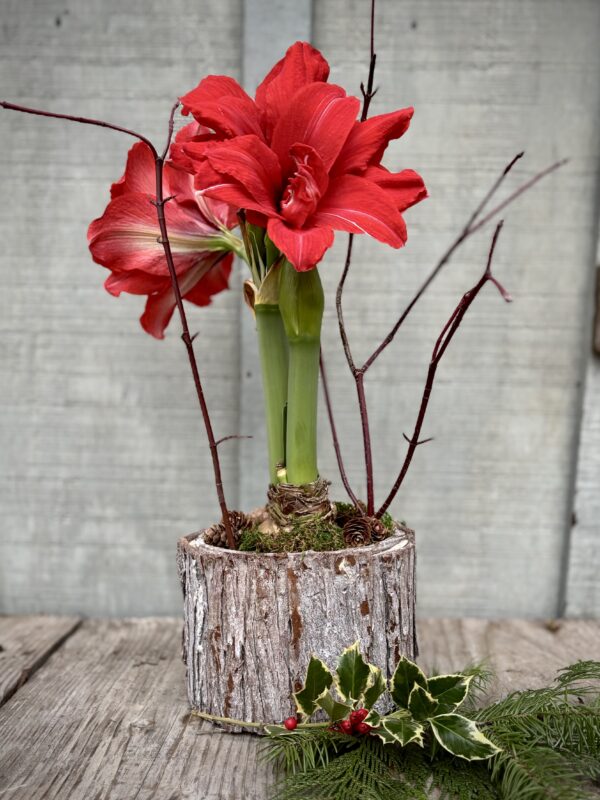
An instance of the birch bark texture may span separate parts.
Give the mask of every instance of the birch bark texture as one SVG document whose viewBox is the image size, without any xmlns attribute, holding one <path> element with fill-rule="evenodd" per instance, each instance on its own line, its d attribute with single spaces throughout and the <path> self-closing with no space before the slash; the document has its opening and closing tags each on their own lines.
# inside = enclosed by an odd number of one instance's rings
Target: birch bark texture
<svg viewBox="0 0 600 800">
<path fill-rule="evenodd" d="M 391 537 L 373 546 L 326 552 L 260 554 L 226 550 L 205 544 L 202 532 L 178 541 L 178 566 L 184 597 L 183 657 L 186 664 L 188 698 L 192 707 L 207 714 L 257 722 L 279 723 L 295 712 L 291 694 L 301 688 L 310 656 L 314 654 L 333 669 L 342 650 L 358 640 L 368 660 L 381 667 L 390 678 L 400 655 L 413 659 L 417 650 L 415 626 L 415 548 L 413 531 L 399 527 Z M 229 730 L 243 730 L 230 725 Z"/>
</svg>

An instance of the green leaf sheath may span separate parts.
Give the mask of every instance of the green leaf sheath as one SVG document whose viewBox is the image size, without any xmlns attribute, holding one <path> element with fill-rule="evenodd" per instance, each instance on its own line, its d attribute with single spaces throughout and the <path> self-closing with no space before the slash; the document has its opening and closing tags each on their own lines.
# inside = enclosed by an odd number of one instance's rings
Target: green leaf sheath
<svg viewBox="0 0 600 800">
<path fill-rule="evenodd" d="M 324 306 L 324 297 L 320 278 L 316 269 L 300 274 L 286 261 L 282 266 L 279 287 L 279 305 L 289 345 L 289 366 L 287 400 L 286 461 L 287 483 L 302 485 L 314 482 L 318 477 L 317 454 L 317 415 L 320 339 L 321 326 Z"/>
<path fill-rule="evenodd" d="M 285 409 L 287 400 L 288 378 L 288 345 L 278 305 L 269 304 L 257 304 L 255 310 L 264 393 L 268 446 L 270 482 L 277 483 L 277 465 L 285 464 Z"/>
<path fill-rule="evenodd" d="M 289 369 L 286 444 L 286 454 L 287 484 L 302 485 L 314 482 L 319 478 L 317 459 L 317 414 L 320 341 L 289 341 Z"/>
</svg>

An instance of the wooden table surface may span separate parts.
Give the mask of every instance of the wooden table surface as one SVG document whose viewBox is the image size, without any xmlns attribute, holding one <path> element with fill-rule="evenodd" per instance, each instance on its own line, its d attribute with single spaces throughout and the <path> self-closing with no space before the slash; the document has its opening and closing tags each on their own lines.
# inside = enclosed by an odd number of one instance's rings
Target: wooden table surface
<svg viewBox="0 0 600 800">
<path fill-rule="evenodd" d="M 83 620 L 71 617 L 32 616 L 0 618 L 0 800 L 184 800 L 265 800 L 275 775 L 259 760 L 261 741 L 255 736 L 226 734 L 189 714 L 184 685 L 184 669 L 180 660 L 181 622 L 175 619 Z M 580 659 L 600 659 L 600 621 L 500 621 L 436 619 L 420 621 L 421 664 L 427 669 L 454 670 L 486 657 L 498 672 L 492 694 L 547 684 L 559 668 Z"/>
</svg>

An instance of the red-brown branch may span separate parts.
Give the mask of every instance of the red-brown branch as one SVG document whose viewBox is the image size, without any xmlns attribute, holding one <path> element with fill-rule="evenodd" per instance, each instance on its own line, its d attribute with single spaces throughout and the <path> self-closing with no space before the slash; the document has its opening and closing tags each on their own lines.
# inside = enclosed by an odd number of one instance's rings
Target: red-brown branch
<svg viewBox="0 0 600 800">
<path fill-rule="evenodd" d="M 350 233 L 348 241 L 348 248 L 344 268 L 336 292 L 336 309 L 340 334 L 347 362 L 355 382 L 361 421 L 366 479 L 367 503 L 367 515 L 372 516 L 374 512 L 374 483 L 372 450 L 368 412 L 364 386 L 364 375 L 362 370 L 357 370 L 351 351 L 343 319 L 342 298 L 345 283 L 351 263 L 354 235 Z M 365 121 L 368 115 L 369 107 L 376 90 L 373 90 L 376 60 L 374 37 L 375 19 L 375 0 L 371 0 L 370 33 L 370 60 L 368 78 L 366 87 L 361 83 L 361 90 L 363 97 L 361 121 Z"/>
<path fill-rule="evenodd" d="M 138 139 L 148 146 L 152 153 L 154 158 L 158 157 L 157 151 L 151 141 L 142 135 L 132 130 L 105 121 L 89 118 L 63 114 L 50 112 L 18 105 L 5 101 L 0 101 L 0 107 L 9 110 L 13 110 L 28 114 L 51 118 L 66 120 L 83 124 L 101 127 L 123 133 Z"/>
<path fill-rule="evenodd" d="M 165 205 L 171 198 L 163 198 L 163 174 L 164 162 L 170 146 L 174 125 L 174 114 L 179 105 L 177 102 L 173 107 L 170 115 L 167 141 L 162 156 L 155 156 L 156 178 L 156 200 L 154 204 L 156 208 L 158 221 L 161 234 L 161 243 L 163 247 L 183 331 L 181 337 L 186 347 L 195 387 L 207 435 L 212 462 L 217 495 L 222 515 L 222 522 L 225 528 L 228 547 L 235 550 L 235 541 L 225 496 L 218 449 L 194 351 L 193 339 L 190 334 L 187 317 L 171 250 L 164 210 Z"/>
<path fill-rule="evenodd" d="M 212 460 L 217 495 L 222 514 L 222 520 L 226 531 L 228 546 L 235 550 L 235 543 L 224 491 L 218 450 L 193 348 L 193 338 L 190 334 L 186 314 L 173 259 L 164 210 L 165 204 L 174 198 L 163 196 L 163 174 L 164 162 L 168 154 L 174 127 L 174 114 L 180 103 L 175 104 L 170 112 L 167 141 L 163 153 L 159 156 L 157 150 L 149 139 L 131 130 L 100 120 L 50 112 L 21 106 L 3 101 L 0 105 L 4 109 L 102 127 L 124 133 L 140 140 L 149 148 L 155 161 L 156 191 L 156 199 L 152 202 L 156 209 L 160 233 L 160 241 L 163 247 L 183 330 L 182 338 L 186 346 L 197 395 L 209 443 Z"/>
<path fill-rule="evenodd" d="M 479 204 L 458 236 L 442 256 L 433 270 L 404 310 L 397 321 L 387 335 L 364 363 L 361 369 L 366 372 L 383 351 L 391 344 L 401 326 L 415 305 L 442 269 L 450 260 L 457 249 L 471 236 L 479 230 L 519 197 L 531 188 L 539 181 L 566 163 L 567 159 L 555 163 L 541 171 L 520 186 L 503 201 L 497 205 L 482 218 L 478 220 L 484 209 L 500 187 L 508 174 L 516 163 L 524 154 L 519 152 L 506 167 Z"/>
<path fill-rule="evenodd" d="M 406 439 L 409 443 L 406 455 L 398 476 L 386 499 L 376 513 L 376 517 L 381 517 L 393 501 L 404 480 L 417 447 L 427 441 L 419 439 L 433 387 L 436 371 L 442 358 L 460 325 L 467 311 L 481 290 L 487 282 L 492 282 L 498 289 L 505 301 L 510 302 L 511 298 L 499 281 L 492 274 L 492 262 L 496 244 L 503 224 L 502 220 L 496 227 L 492 240 L 488 256 L 486 270 L 476 285 L 464 294 L 439 336 L 434 347 L 428 370 L 427 377 L 415 426 L 411 437 Z"/>
<path fill-rule="evenodd" d="M 335 422 L 323 356 L 321 350 L 320 357 L 320 367 L 321 379 L 323 390 L 331 431 L 334 449 L 342 482 L 347 493 L 355 507 L 363 513 L 358 499 L 351 488 L 344 465 Z"/>
</svg>

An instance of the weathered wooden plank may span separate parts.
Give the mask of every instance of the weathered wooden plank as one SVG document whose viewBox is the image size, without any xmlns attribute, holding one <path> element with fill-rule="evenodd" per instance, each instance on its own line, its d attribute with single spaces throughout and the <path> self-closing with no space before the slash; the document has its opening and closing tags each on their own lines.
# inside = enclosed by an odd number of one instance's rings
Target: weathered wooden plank
<svg viewBox="0 0 600 800">
<path fill-rule="evenodd" d="M 600 622 L 592 620 L 551 620 L 534 622 L 525 620 L 485 620 L 472 618 L 468 619 L 424 619 L 419 621 L 420 663 L 429 671 L 437 670 L 444 671 L 459 670 L 469 664 L 484 660 L 493 668 L 496 676 L 488 697 L 494 699 L 513 691 L 545 686 L 554 678 L 557 670 L 579 660 L 600 660 Z"/>
<path fill-rule="evenodd" d="M 76 629 L 80 623 L 80 619 L 76 617 L 30 616 L 2 616 L 0 618 L 0 705 L 7 701 L 44 663 L 50 656 Z"/>
<path fill-rule="evenodd" d="M 583 394 L 583 402 L 572 513 L 567 578 L 565 582 L 565 613 L 570 616 L 600 616 L 600 393 L 600 352 L 589 347 L 592 337 L 598 337 L 600 316 L 600 266 L 598 270 L 597 307 L 589 311 L 595 313 L 596 330 L 592 329 L 592 322 L 588 334 L 587 360 Z M 596 259 L 596 263 L 600 265 L 600 243 L 599 239 Z"/>
<path fill-rule="evenodd" d="M 184 669 L 180 659 L 181 621 L 162 618 L 121 621 L 87 621 L 0 710 L 0 793 L 14 800 L 179 800 L 203 797 L 209 800 L 265 800 L 274 777 L 270 769 L 258 761 L 259 739 L 248 735 L 226 734 L 189 715 L 185 693 Z M 600 622 L 584 621 L 542 622 L 540 621 L 420 620 L 421 663 L 428 669 L 455 670 L 487 656 L 499 672 L 495 693 L 542 685 L 553 679 L 556 669 L 580 659 L 600 658 Z"/>
<path fill-rule="evenodd" d="M 168 619 L 148 619 L 131 621 L 87 621 L 49 661 L 43 669 L 6 704 L 0 717 L 0 790 L 10 797 L 31 800 L 89 800 L 96 797 L 105 800 L 169 800 L 202 797 L 212 800 L 263 799 L 272 776 L 267 768 L 257 766 L 258 738 L 226 735 L 188 714 L 184 670 L 181 660 L 181 621 Z"/>
<path fill-rule="evenodd" d="M 575 435 L 578 422 L 582 355 L 590 340 L 585 312 L 598 168 L 597 140 L 600 6 L 595 0 L 447 0 L 380 0 L 377 34 L 379 92 L 372 106 L 374 113 L 413 102 L 417 110 L 410 133 L 386 154 L 389 167 L 412 166 L 424 173 L 432 198 L 407 214 L 409 245 L 402 254 L 360 241 L 346 296 L 346 317 L 359 359 L 382 334 L 510 155 L 524 147 L 529 155 L 512 184 L 559 156 L 570 155 L 572 163 L 509 213 L 496 267 L 518 301 L 508 310 L 490 292 L 472 311 L 439 373 L 426 428 L 437 440 L 420 450 L 395 511 L 416 529 L 420 564 L 419 599 L 423 613 L 543 615 L 557 613 Z M 0 308 L 2 386 L 0 503 L 7 511 L 0 551 L 0 609 L 28 611 L 35 607 L 100 614 L 176 612 L 181 604 L 172 559 L 175 539 L 217 517 L 208 457 L 180 342 L 174 332 L 160 345 L 139 332 L 140 298 L 111 298 L 101 290 L 101 268 L 91 265 L 84 240 L 87 222 L 103 210 L 109 183 L 120 173 L 128 141 L 117 136 L 2 113 L 0 134 L 9 145 L 0 157 L 8 202 L 0 210 L 2 249 Z M 178 0 L 166 13 L 158 0 L 88 0 L 68 7 L 58 0 L 7 0 L 3 6 L 2 61 L 5 84 L 13 99 L 101 116 L 164 136 L 164 117 L 173 95 L 208 71 L 247 75 L 249 86 L 261 73 L 244 63 L 240 45 L 245 30 L 265 60 L 286 47 L 276 13 L 287 19 L 305 3 L 274 3 L 267 36 L 243 23 L 242 0 Z M 400 433 L 412 424 L 431 344 L 457 298 L 479 273 L 488 246 L 483 238 L 462 252 L 405 327 L 400 345 L 372 368 L 368 383 L 380 494 L 389 485 L 404 444 Z M 231 293 L 193 316 L 203 334 L 197 340 L 219 433 L 255 434 L 252 442 L 230 442 L 222 448 L 226 481 L 235 498 L 240 468 L 243 506 L 263 501 L 266 477 L 262 412 L 250 391 L 241 410 L 238 376 L 258 375 L 244 351 L 255 344 L 240 327 L 238 299 Z M 315 3 L 314 40 L 332 62 L 332 79 L 355 91 L 366 73 L 368 3 L 321 0 Z M 325 347 L 343 447 L 353 485 L 363 482 L 359 425 L 330 307 L 326 317 Z M 596 559 L 587 557 L 596 535 L 594 505 L 574 535 L 584 546 L 572 552 L 573 613 L 597 612 Z M 332 479 L 338 475 L 325 424 L 321 426 L 321 472 Z M 340 272 L 343 247 L 339 245 L 321 270 L 330 296 Z M 45 552 L 34 601 L 25 587 L 42 546 Z M 594 467 L 582 484 L 592 496 L 599 480 Z M 305 19 L 301 30 L 289 29 L 289 40 L 311 29 Z M 141 567 L 133 577 L 127 566 L 133 561 Z"/>
<path fill-rule="evenodd" d="M 111 615 L 178 612 L 181 595 L 174 566 L 176 539 L 211 522 L 218 514 L 210 457 L 176 318 L 162 343 L 152 339 L 138 325 L 144 298 L 131 296 L 111 297 L 101 286 L 108 272 L 93 262 L 87 250 L 86 229 L 108 202 L 110 184 L 121 175 L 131 138 L 114 133 L 4 112 L 0 116 L 0 166 L 9 202 L 0 209 L 0 337 L 0 379 L 3 387 L 0 402 L 0 504 L 4 511 L 0 549 L 0 610 L 15 612 L 38 610 Z M 2 4 L 1 53 L 4 95 L 24 104 L 108 119 L 141 131 L 158 142 L 164 141 L 169 110 L 176 96 L 194 87 L 206 72 L 241 74 L 242 0 L 183 0 L 166 5 L 158 0 L 85 0 L 81 2 L 8 0 Z M 236 293 L 225 292 L 207 309 L 190 308 L 190 326 L 200 332 L 196 345 L 218 436 L 238 432 L 238 330 Z M 236 441 L 221 448 L 225 483 L 234 504 L 237 487 Z M 136 562 L 137 581 L 127 565 Z M 35 593 L 29 590 L 35 572 Z"/>
<path fill-rule="evenodd" d="M 357 360 L 367 356 L 414 293 L 510 157 L 524 148 L 526 154 L 505 192 L 561 156 L 569 156 L 571 163 L 506 212 L 506 223 L 497 250 L 495 270 L 516 300 L 507 307 L 492 289 L 479 296 L 440 366 L 423 434 L 435 440 L 419 449 L 393 511 L 417 532 L 419 613 L 464 616 L 553 616 L 559 613 L 567 523 L 570 519 L 573 450 L 580 418 L 580 381 L 590 341 L 588 313 L 595 241 L 599 154 L 598 141 L 600 53 L 600 4 L 594 0 L 476 0 L 378 1 L 376 94 L 371 113 L 415 105 L 410 131 L 386 151 L 385 162 L 391 169 L 414 168 L 423 175 L 431 197 L 406 213 L 409 241 L 400 253 L 359 236 L 345 294 L 346 322 Z M 401 434 L 412 430 L 433 342 L 460 296 L 481 275 L 492 230 L 483 231 L 451 262 L 402 328 L 397 341 L 373 367 L 365 380 L 371 415 L 378 495 L 381 499 L 393 481 L 406 446 Z M 368 3 L 320 0 L 315 3 L 314 40 L 332 62 L 332 80 L 356 92 L 368 64 Z M 341 442 L 353 487 L 365 491 L 359 417 L 352 402 L 353 388 L 339 343 L 333 301 L 326 310 L 324 345 Z M 336 479 L 331 496 L 343 496 L 325 423 L 321 426 L 321 473 Z M 345 251 L 341 240 L 321 271 L 329 299 L 341 272 Z M 591 592 L 596 560 L 585 583 Z"/>
</svg>

